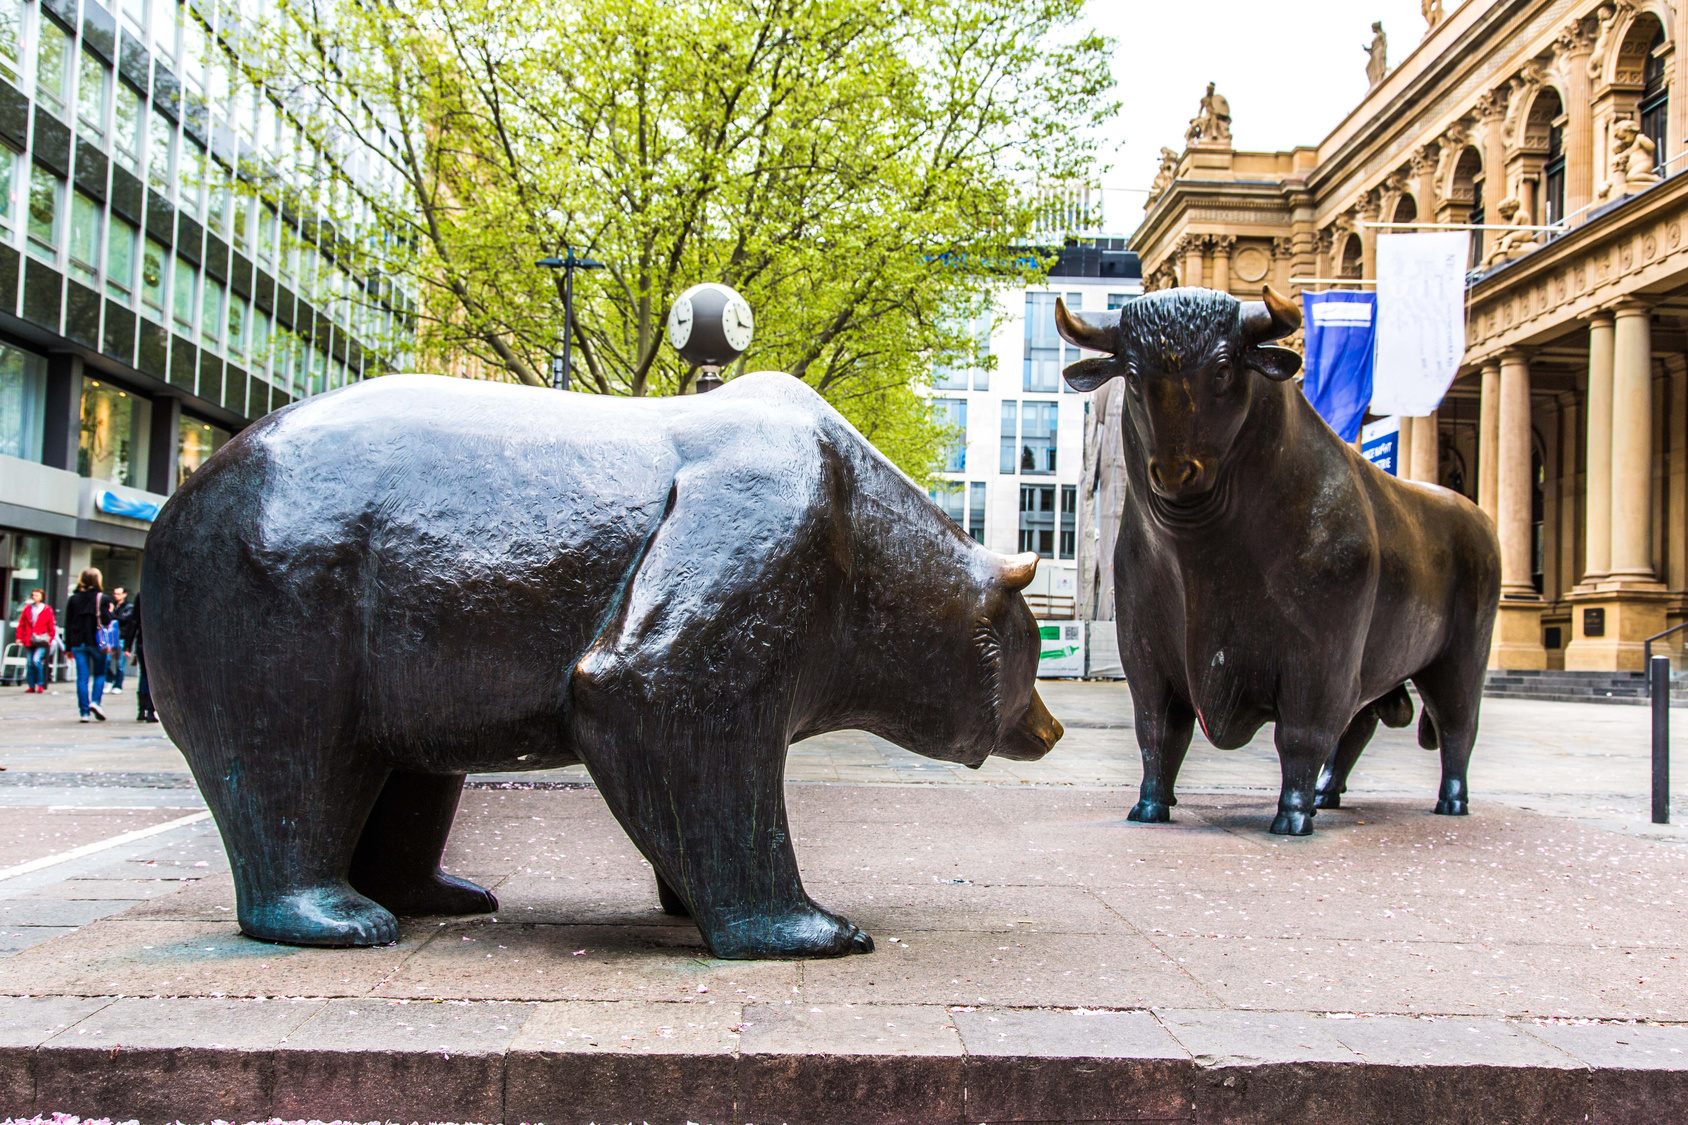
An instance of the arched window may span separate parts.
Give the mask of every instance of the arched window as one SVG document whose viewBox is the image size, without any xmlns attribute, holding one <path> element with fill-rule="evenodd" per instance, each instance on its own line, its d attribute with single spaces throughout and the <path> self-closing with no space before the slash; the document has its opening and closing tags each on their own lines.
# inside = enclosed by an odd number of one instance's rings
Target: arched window
<svg viewBox="0 0 1688 1125">
<path fill-rule="evenodd" d="M 1655 158 L 1660 166 L 1667 158 L 1666 150 L 1669 91 L 1666 79 L 1666 68 L 1662 53 L 1666 38 L 1662 26 L 1657 28 L 1646 55 L 1643 68 L 1644 86 L 1638 109 L 1640 130 L 1651 138 L 1657 147 Z"/>
<path fill-rule="evenodd" d="M 1416 201 L 1412 195 L 1408 194 L 1401 197 L 1395 209 L 1392 221 L 1398 224 L 1408 224 L 1416 222 L 1418 218 L 1418 210 Z"/>
<path fill-rule="evenodd" d="M 1359 279 L 1363 277 L 1363 250 L 1361 238 L 1358 234 L 1349 234 L 1343 244 L 1339 277 L 1346 279 Z"/>
<path fill-rule="evenodd" d="M 1566 160 L 1563 147 L 1563 126 L 1552 125 L 1549 132 L 1548 155 L 1543 168 L 1543 204 L 1540 222 L 1550 225 L 1561 221 L 1565 216 L 1565 180 Z"/>
</svg>

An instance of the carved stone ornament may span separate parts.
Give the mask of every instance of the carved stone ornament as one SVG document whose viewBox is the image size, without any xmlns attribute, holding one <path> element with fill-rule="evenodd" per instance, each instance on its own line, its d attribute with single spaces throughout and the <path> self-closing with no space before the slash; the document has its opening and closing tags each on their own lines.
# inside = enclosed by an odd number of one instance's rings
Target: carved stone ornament
<svg viewBox="0 0 1688 1125">
<path fill-rule="evenodd" d="M 1612 131 L 1610 178 L 1599 194 L 1599 199 L 1617 198 L 1643 189 L 1659 182 L 1656 166 L 1657 145 L 1650 137 L 1641 131 L 1634 120 L 1625 118 L 1615 122 Z"/>
<path fill-rule="evenodd" d="M 1164 145 L 1160 151 L 1160 162 L 1144 207 L 1146 208 L 1154 203 L 1174 181 L 1179 163 L 1179 154 Z"/>
<path fill-rule="evenodd" d="M 1422 13 L 1427 25 L 1427 30 L 1433 29 L 1441 23 L 1445 17 L 1443 5 L 1443 0 L 1421 0 Z"/>
<path fill-rule="evenodd" d="M 1599 86 L 1609 54 L 1615 46 L 1613 41 L 1617 25 L 1628 20 L 1635 10 L 1631 0 L 1617 0 L 1611 3 L 1601 4 L 1596 14 L 1598 26 L 1591 55 L 1588 61 L 1588 77 Z"/>
<path fill-rule="evenodd" d="M 231 858 L 240 929 L 256 939 L 319 947 L 388 944 L 400 937 L 395 915 L 470 915 L 498 909 L 493 893 L 440 869 L 466 773 L 584 765 L 615 818 L 653 869 L 663 909 L 691 917 L 716 958 L 792 958 L 872 952 L 870 937 L 808 897 L 799 873 L 781 780 L 790 740 L 840 728 L 867 728 L 919 754 L 977 767 L 989 756 L 1039 759 L 1062 733 L 1035 693 L 1039 630 L 1019 591 L 1033 579 L 1036 555 L 998 556 L 975 543 L 803 381 L 760 371 L 706 395 L 633 400 L 420 374 L 384 377 L 304 400 L 268 416 L 230 441 L 166 502 L 149 535 L 142 579 L 149 678 L 160 718 L 191 766 Z M 234 648 L 204 643 L 213 622 Z"/>
<path fill-rule="evenodd" d="M 1485 267 L 1496 265 L 1523 255 L 1534 245 L 1536 233 L 1528 230 L 1501 231 L 1484 260 Z M 1500 219 L 1509 226 L 1526 227 L 1534 225 L 1530 213 L 1518 197 L 1509 197 L 1499 205 Z"/>
</svg>

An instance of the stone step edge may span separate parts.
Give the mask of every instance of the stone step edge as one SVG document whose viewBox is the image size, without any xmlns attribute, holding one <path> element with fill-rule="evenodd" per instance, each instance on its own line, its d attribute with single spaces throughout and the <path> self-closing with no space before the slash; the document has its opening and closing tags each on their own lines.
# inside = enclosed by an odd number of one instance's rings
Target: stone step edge
<svg viewBox="0 0 1688 1125">
<path fill-rule="evenodd" d="M 152 1122 L 299 1120 L 537 1122 L 815 1122 L 1124 1120 L 1267 1122 L 1316 1096 L 1321 1120 L 1447 1122 L 1481 1119 L 1532 1122 L 1681 1120 L 1688 1116 L 1688 1025 L 1537 1021 L 1502 1017 L 1367 1015 L 1224 1009 L 1031 1009 L 934 1005 L 612 1001 L 404 1002 L 360 998 L 258 1001 L 202 998 L 0 997 L 0 1119 L 64 1114 Z M 1612 1112 L 1626 1106 L 1647 1110 L 1640 1118 Z"/>
</svg>

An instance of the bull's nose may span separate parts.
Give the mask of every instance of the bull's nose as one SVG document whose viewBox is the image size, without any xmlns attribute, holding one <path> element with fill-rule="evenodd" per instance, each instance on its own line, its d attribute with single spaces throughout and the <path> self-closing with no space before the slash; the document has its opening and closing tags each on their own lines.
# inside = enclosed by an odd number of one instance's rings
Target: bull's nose
<svg viewBox="0 0 1688 1125">
<path fill-rule="evenodd" d="M 1152 459 L 1150 465 L 1151 480 L 1157 488 L 1176 490 L 1186 487 L 1198 479 L 1202 470 L 1200 462 L 1193 459 L 1174 459 L 1170 468 L 1164 467 L 1160 459 Z"/>
</svg>

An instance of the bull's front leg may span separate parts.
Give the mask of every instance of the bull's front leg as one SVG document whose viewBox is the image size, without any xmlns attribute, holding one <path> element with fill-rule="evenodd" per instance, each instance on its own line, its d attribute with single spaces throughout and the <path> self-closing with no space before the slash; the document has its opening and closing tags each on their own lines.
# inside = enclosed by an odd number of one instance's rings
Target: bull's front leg
<svg viewBox="0 0 1688 1125">
<path fill-rule="evenodd" d="M 1192 737 L 1195 718 L 1193 709 L 1167 687 L 1155 692 L 1138 692 L 1134 684 L 1135 728 L 1143 764 L 1140 798 L 1129 814 L 1130 822 L 1161 823 L 1170 821 L 1170 809 L 1177 804 L 1174 789 L 1178 773 L 1187 753 Z"/>
<path fill-rule="evenodd" d="M 1311 835 L 1316 811 L 1316 792 L 1321 769 L 1330 758 L 1342 734 L 1343 727 L 1300 726 L 1280 721 L 1275 729 L 1275 741 L 1280 760 L 1282 783 L 1278 811 L 1270 830 L 1272 834 L 1293 835 Z"/>
</svg>

